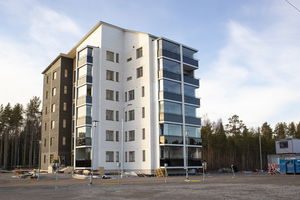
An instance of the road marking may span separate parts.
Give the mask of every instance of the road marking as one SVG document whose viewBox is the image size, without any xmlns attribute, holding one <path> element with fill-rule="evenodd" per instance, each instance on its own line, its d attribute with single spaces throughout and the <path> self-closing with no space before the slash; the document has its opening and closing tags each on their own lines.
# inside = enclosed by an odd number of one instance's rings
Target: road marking
<svg viewBox="0 0 300 200">
<path fill-rule="evenodd" d="M 118 185 L 120 183 L 103 183 L 103 185 Z"/>
</svg>

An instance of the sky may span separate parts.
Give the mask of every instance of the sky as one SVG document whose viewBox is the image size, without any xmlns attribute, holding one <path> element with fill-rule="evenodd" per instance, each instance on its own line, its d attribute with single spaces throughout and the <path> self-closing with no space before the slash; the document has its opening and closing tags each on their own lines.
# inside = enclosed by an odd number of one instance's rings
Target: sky
<svg viewBox="0 0 300 200">
<path fill-rule="evenodd" d="M 198 49 L 199 69 L 194 75 L 200 79 L 200 88 L 197 92 L 197 96 L 201 98 L 200 118 L 206 114 L 211 121 L 222 119 L 224 124 L 228 124 L 228 118 L 237 114 L 247 127 L 259 127 L 266 121 L 274 128 L 277 122 L 291 122 L 300 123 L 300 13 L 294 6 L 300 10 L 300 0 L 225 0 L 153 0 L 149 1 L 131 0 L 88 0 L 82 1 L 74 0 L 70 1 L 64 0 L 39 1 L 35 0 L 0 0 L 0 104 L 6 105 L 20 103 L 26 106 L 30 99 L 34 96 L 42 97 L 43 83 L 42 71 L 54 60 L 59 53 L 68 53 L 84 35 L 100 21 L 106 22 L 123 28 L 148 33 L 160 37 L 164 37 L 192 47 Z"/>
</svg>

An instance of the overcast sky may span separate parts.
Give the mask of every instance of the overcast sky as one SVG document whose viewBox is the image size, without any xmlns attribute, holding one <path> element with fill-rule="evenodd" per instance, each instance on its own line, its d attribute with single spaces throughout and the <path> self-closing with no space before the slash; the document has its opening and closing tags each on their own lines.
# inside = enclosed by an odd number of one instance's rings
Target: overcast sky
<svg viewBox="0 0 300 200">
<path fill-rule="evenodd" d="M 145 1 L 135 0 L 95 0 L 91 1 L 65 0 L 37 1 L 33 0 L 0 0 L 0 103 L 5 105 L 9 102 L 13 105 L 20 103 L 25 106 L 33 96 L 42 96 L 43 81 L 41 73 L 53 60 L 60 53 L 66 53 L 92 28 L 100 21 L 106 22 L 124 28 L 149 33 L 157 36 L 171 39 L 199 50 L 197 57 L 200 61 L 199 69 L 196 73 L 197 78 L 201 78 L 199 94 L 201 100 L 200 117 L 207 113 L 211 120 L 223 119 L 224 124 L 228 123 L 228 118 L 235 114 L 239 115 L 248 127 L 256 127 L 268 122 L 273 128 L 277 122 L 298 123 L 300 119 L 300 13 L 285 0 L 158 0 Z M 289 0 L 296 8 L 300 9 L 300 0 Z"/>
</svg>

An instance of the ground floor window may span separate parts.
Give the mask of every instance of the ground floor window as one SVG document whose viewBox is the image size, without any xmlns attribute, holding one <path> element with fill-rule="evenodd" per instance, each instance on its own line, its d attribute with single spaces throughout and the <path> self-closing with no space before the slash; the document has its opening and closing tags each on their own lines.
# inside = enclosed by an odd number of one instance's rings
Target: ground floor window
<svg viewBox="0 0 300 200">
<path fill-rule="evenodd" d="M 129 151 L 129 162 L 135 162 L 135 151 Z"/>
<path fill-rule="evenodd" d="M 114 152 L 112 151 L 106 151 L 106 162 L 113 162 L 114 160 Z"/>
</svg>

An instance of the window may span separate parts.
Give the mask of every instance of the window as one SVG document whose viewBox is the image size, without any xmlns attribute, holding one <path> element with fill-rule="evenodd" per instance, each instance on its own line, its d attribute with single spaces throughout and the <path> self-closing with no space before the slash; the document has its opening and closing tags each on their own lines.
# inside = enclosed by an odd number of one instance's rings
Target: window
<svg viewBox="0 0 300 200">
<path fill-rule="evenodd" d="M 119 82 L 119 72 L 116 72 L 116 82 Z"/>
<path fill-rule="evenodd" d="M 48 99 L 48 91 L 46 91 L 45 98 Z"/>
<path fill-rule="evenodd" d="M 46 76 L 46 83 L 48 83 L 49 77 L 50 76 Z"/>
<path fill-rule="evenodd" d="M 143 150 L 143 161 L 146 161 L 145 156 L 145 150 Z"/>
<path fill-rule="evenodd" d="M 73 102 L 72 115 L 73 117 L 75 114 L 75 104 Z"/>
<path fill-rule="evenodd" d="M 55 121 L 51 121 L 51 129 L 54 129 L 55 127 Z"/>
<path fill-rule="evenodd" d="M 133 130 L 129 131 L 129 141 L 135 141 L 135 132 L 136 131 Z"/>
<path fill-rule="evenodd" d="M 138 69 L 137 67 L 137 78 L 144 76 L 143 75 L 143 67 L 139 67 Z"/>
<path fill-rule="evenodd" d="M 116 121 L 119 121 L 119 111 L 116 111 Z"/>
<path fill-rule="evenodd" d="M 45 109 L 45 114 L 47 114 L 47 106 Z"/>
<path fill-rule="evenodd" d="M 73 87 L 73 99 L 75 99 L 75 91 L 76 91 L 75 87 Z"/>
<path fill-rule="evenodd" d="M 55 104 L 52 104 L 52 112 L 55 112 Z"/>
<path fill-rule="evenodd" d="M 132 91 L 129 91 L 129 101 L 132 100 L 134 100 L 134 90 L 130 90 Z"/>
<path fill-rule="evenodd" d="M 73 73 L 73 81 L 75 84 L 76 80 L 76 70 L 74 70 Z"/>
<path fill-rule="evenodd" d="M 65 101 L 63 104 L 63 110 L 66 111 L 67 111 L 67 103 Z"/>
<path fill-rule="evenodd" d="M 56 94 L 56 88 L 53 88 L 52 91 L 52 96 L 55 96 Z"/>
<path fill-rule="evenodd" d="M 106 90 L 106 100 L 114 100 L 114 91 L 110 90 Z"/>
<path fill-rule="evenodd" d="M 47 129 L 47 123 L 45 123 L 44 126 L 45 132 Z"/>
<path fill-rule="evenodd" d="M 55 80 L 57 76 L 57 73 L 55 72 L 53 72 L 53 80 Z"/>
<path fill-rule="evenodd" d="M 127 92 L 125 92 L 125 102 L 127 102 Z"/>
<path fill-rule="evenodd" d="M 112 122 L 114 117 L 113 116 L 114 111 L 112 110 L 106 110 L 106 120 L 112 120 Z"/>
<path fill-rule="evenodd" d="M 142 97 L 146 96 L 145 95 L 145 88 L 146 87 L 142 86 Z"/>
<path fill-rule="evenodd" d="M 114 162 L 114 152 L 112 151 L 106 151 L 106 162 Z"/>
<path fill-rule="evenodd" d="M 125 142 L 127 142 L 127 131 L 125 131 Z"/>
<path fill-rule="evenodd" d="M 125 113 L 125 123 L 127 120 L 127 110 Z"/>
<path fill-rule="evenodd" d="M 119 101 L 119 93 L 120 92 L 116 91 L 116 101 Z"/>
<path fill-rule="evenodd" d="M 143 128 L 142 131 L 142 139 L 145 140 L 145 128 Z"/>
<path fill-rule="evenodd" d="M 46 139 L 44 139 L 44 147 L 46 147 Z"/>
<path fill-rule="evenodd" d="M 64 94 L 67 94 L 67 86 L 64 86 Z"/>
<path fill-rule="evenodd" d="M 116 63 L 119 63 L 119 55 L 120 54 L 116 53 Z"/>
<path fill-rule="evenodd" d="M 132 59 L 132 57 L 131 57 L 127 59 L 127 62 L 130 62 Z"/>
<path fill-rule="evenodd" d="M 46 163 L 46 155 L 44 155 L 44 163 Z"/>
<path fill-rule="evenodd" d="M 54 137 L 51 137 L 50 140 L 50 146 L 54 146 Z"/>
<path fill-rule="evenodd" d="M 119 162 L 119 151 L 116 151 L 116 162 Z"/>
<path fill-rule="evenodd" d="M 127 82 L 128 81 L 132 80 L 132 76 L 131 76 L 127 78 Z"/>
<path fill-rule="evenodd" d="M 125 162 L 127 162 L 127 151 L 125 151 Z"/>
<path fill-rule="evenodd" d="M 288 148 L 288 141 L 284 141 L 279 143 L 281 149 L 282 148 Z"/>
<path fill-rule="evenodd" d="M 106 80 L 112 80 L 113 82 L 114 78 L 114 72 L 109 70 L 106 70 Z"/>
<path fill-rule="evenodd" d="M 114 141 L 114 138 L 113 137 L 114 131 L 108 130 L 106 130 L 106 141 Z"/>
<path fill-rule="evenodd" d="M 129 162 L 135 162 L 135 151 L 129 151 Z"/>
<path fill-rule="evenodd" d="M 66 68 L 64 71 L 64 77 L 66 77 L 67 79 L 68 75 L 68 70 Z"/>
<path fill-rule="evenodd" d="M 66 145 L 66 137 L 64 137 L 66 136 L 62 137 L 62 145 Z"/>
<path fill-rule="evenodd" d="M 136 51 L 136 57 L 139 58 L 143 56 L 142 53 L 143 53 L 142 50 L 142 46 L 140 49 L 139 47 Z"/>
<path fill-rule="evenodd" d="M 136 119 L 135 118 L 134 114 L 134 110 L 130 110 L 129 113 L 129 121 Z"/>
<path fill-rule="evenodd" d="M 109 51 L 107 51 L 107 53 L 106 60 L 114 62 L 114 53 Z"/>
<path fill-rule="evenodd" d="M 66 119 L 63 119 L 63 128 L 66 128 Z"/>
<path fill-rule="evenodd" d="M 142 110 L 142 118 L 145 118 L 145 107 L 143 107 Z"/>
<path fill-rule="evenodd" d="M 75 129 L 75 122 L 76 121 L 72 120 L 72 133 L 74 133 Z"/>
<path fill-rule="evenodd" d="M 119 139 L 119 131 L 116 131 L 116 140 L 118 143 Z"/>
</svg>

